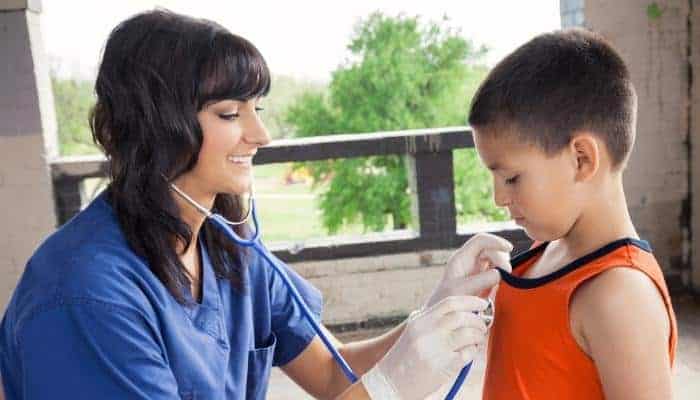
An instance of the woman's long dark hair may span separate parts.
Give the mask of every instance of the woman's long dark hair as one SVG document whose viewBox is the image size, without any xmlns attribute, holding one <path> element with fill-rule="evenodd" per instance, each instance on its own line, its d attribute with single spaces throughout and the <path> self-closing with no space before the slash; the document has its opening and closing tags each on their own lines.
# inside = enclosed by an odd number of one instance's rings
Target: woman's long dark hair
<svg viewBox="0 0 700 400">
<path fill-rule="evenodd" d="M 257 49 L 249 42 L 211 21 L 196 19 L 163 10 L 155 10 L 133 16 L 118 25 L 111 33 L 105 47 L 95 86 L 97 101 L 90 115 L 90 123 L 94 141 L 102 148 L 108 159 L 110 179 L 107 195 L 129 244 L 135 252 L 147 260 L 151 269 L 180 303 L 186 304 L 183 290 L 189 288 L 191 281 L 175 250 L 177 240 L 188 248 L 196 239 L 188 225 L 182 220 L 168 182 L 194 167 L 202 144 L 202 131 L 196 115 L 208 102 L 227 99 L 244 100 L 266 95 L 270 87 L 270 73 L 265 61 Z M 206 222 L 202 228 L 202 239 L 212 262 L 217 277 L 229 279 L 236 288 L 241 288 L 243 269 L 242 251 Z M 236 195 L 218 194 L 212 208 L 232 221 L 242 218 L 242 203 Z"/>
</svg>

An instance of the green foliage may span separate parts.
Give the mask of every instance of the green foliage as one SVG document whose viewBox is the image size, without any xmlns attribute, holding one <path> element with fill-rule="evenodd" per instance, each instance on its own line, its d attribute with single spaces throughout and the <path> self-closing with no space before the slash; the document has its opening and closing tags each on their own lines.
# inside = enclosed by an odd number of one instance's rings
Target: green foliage
<svg viewBox="0 0 700 400">
<path fill-rule="evenodd" d="M 445 26 L 446 22 L 422 24 L 418 17 L 388 17 L 375 12 L 357 25 L 349 46 L 350 58 L 334 72 L 328 93 L 306 93 L 288 108 L 287 120 L 296 127 L 298 136 L 385 131 L 463 125 L 471 96 L 487 70 L 469 64 L 486 53 L 484 48 L 477 49 L 456 30 Z M 411 223 L 409 189 L 405 164 L 401 156 L 355 158 L 304 164 L 310 169 L 316 183 L 332 181 L 321 197 L 324 225 L 331 233 L 336 232 L 344 225 L 359 221 L 369 230 L 379 231 L 392 220 L 395 228 L 402 228 Z M 456 171 L 458 211 L 462 214 L 480 217 L 498 218 L 501 214 L 490 205 L 488 174 L 476 172 L 478 161 L 473 151 L 456 158 Z"/>
<path fill-rule="evenodd" d="M 458 219 L 462 223 L 489 221 L 503 221 L 508 219 L 508 213 L 502 208 L 495 207 L 493 201 L 493 189 L 490 173 L 481 163 L 473 148 L 454 151 L 455 197 Z"/>
<path fill-rule="evenodd" d="M 660 19 L 663 14 L 665 10 L 661 8 L 657 2 L 651 2 L 653 3 L 649 3 L 646 10 L 648 18 L 653 21 Z"/>
<path fill-rule="evenodd" d="M 282 75 L 273 75 L 273 78 L 270 92 L 262 103 L 264 110 L 261 114 L 261 117 L 272 138 L 277 139 L 286 138 L 294 136 L 294 126 L 287 122 L 285 118 L 286 109 L 294 102 L 294 100 L 305 93 L 310 93 L 321 92 L 324 87 L 322 84 L 306 80 L 298 79 L 290 76 Z"/>
<path fill-rule="evenodd" d="M 63 79 L 52 76 L 52 85 L 57 123 L 58 127 L 59 149 L 61 155 L 93 154 L 100 152 L 93 143 L 88 120 L 89 111 L 95 102 L 92 82 L 69 79 Z"/>
</svg>

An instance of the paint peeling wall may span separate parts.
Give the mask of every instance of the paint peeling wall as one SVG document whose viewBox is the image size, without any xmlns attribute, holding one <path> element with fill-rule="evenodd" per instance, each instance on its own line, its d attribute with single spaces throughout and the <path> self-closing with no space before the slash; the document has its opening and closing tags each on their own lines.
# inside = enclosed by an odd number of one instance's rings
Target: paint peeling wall
<svg viewBox="0 0 700 400">
<path fill-rule="evenodd" d="M 679 0 L 655 2 L 635 0 L 606 1 L 602 0 L 586 0 L 584 7 L 584 26 L 602 34 L 616 46 L 629 66 L 639 99 L 639 108 L 636 143 L 625 178 L 628 203 L 635 223 L 641 236 L 650 241 L 660 263 L 671 280 L 679 280 L 689 272 L 689 240 L 690 220 L 688 203 L 689 189 L 689 100 L 688 50 L 689 36 L 688 28 L 689 0 Z"/>
</svg>

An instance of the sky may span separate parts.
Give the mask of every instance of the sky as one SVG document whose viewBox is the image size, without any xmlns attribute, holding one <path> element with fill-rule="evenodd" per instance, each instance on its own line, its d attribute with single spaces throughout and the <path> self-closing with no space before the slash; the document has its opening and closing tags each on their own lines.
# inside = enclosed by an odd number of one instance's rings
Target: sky
<svg viewBox="0 0 700 400">
<path fill-rule="evenodd" d="M 49 62 L 63 76 L 90 79 L 95 75 L 101 50 L 112 28 L 121 21 L 138 12 L 158 7 L 216 21 L 235 33 L 247 38 L 256 45 L 265 57 L 273 74 L 281 74 L 323 82 L 330 80 L 331 72 L 339 66 L 348 55 L 346 47 L 358 21 L 375 11 L 380 11 L 388 15 L 420 16 L 425 21 L 436 21 L 447 15 L 450 26 L 460 29 L 463 36 L 479 46 L 486 45 L 490 50 L 483 62 L 491 66 L 505 55 L 538 33 L 560 28 L 559 0 L 489 0 L 485 1 L 411 0 L 272 1 L 266 0 L 247 1 L 217 0 L 124 0 L 120 1 L 42 0 L 41 27 Z"/>
</svg>

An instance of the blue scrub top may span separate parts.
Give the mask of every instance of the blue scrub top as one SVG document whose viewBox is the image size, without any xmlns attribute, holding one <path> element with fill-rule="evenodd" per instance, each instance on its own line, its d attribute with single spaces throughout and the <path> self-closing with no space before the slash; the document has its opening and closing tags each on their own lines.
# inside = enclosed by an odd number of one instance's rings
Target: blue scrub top
<svg viewBox="0 0 700 400">
<path fill-rule="evenodd" d="M 191 308 L 179 304 L 150 270 L 146 262 L 129 248 L 113 211 L 103 194 L 94 200 L 87 208 L 45 241 L 29 261 L 0 326 L 0 368 L 7 400 L 62 399 L 265 399 L 271 365 L 283 366 L 305 349 L 315 335 L 278 275 L 254 251 L 245 259 L 244 292 L 231 287 L 229 280 L 217 279 L 205 249 L 201 245 L 203 283 L 201 303 Z M 323 301 L 320 292 L 288 267 L 286 272 L 319 320 Z"/>
</svg>

